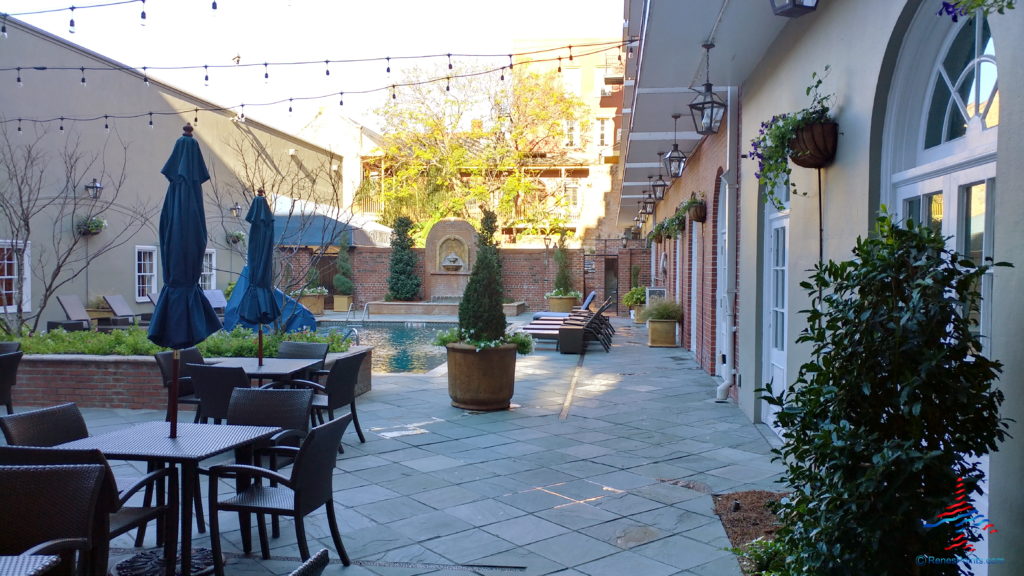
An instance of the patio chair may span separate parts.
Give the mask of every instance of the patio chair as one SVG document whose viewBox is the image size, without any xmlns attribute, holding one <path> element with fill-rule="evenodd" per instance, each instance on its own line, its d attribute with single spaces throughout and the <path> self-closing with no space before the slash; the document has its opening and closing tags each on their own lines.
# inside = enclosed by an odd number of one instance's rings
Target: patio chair
<svg viewBox="0 0 1024 576">
<path fill-rule="evenodd" d="M 199 399 L 194 393 L 192 381 L 188 371 L 188 364 L 205 364 L 204 359 L 198 349 L 194 347 L 179 350 L 178 404 L 188 404 L 196 407 L 194 422 L 199 423 Z M 173 351 L 166 351 L 154 354 L 155 359 L 160 370 L 165 388 L 169 387 L 173 378 Z M 169 411 L 164 419 L 169 421 L 170 417 Z"/>
<path fill-rule="evenodd" d="M 178 501 L 177 470 L 173 466 L 153 471 L 121 491 L 107 460 L 99 450 L 67 450 L 42 448 L 1 446 L 0 451 L 0 466 L 36 466 L 92 464 L 102 466 L 104 472 L 94 517 L 93 530 L 96 540 L 88 554 L 89 574 L 106 574 L 109 561 L 109 541 L 134 529 L 140 529 L 151 522 L 157 522 L 157 544 L 163 547 L 167 576 L 174 576 L 174 560 L 177 552 Z M 144 488 L 156 490 L 158 494 L 167 494 L 166 502 L 162 495 L 155 505 L 128 506 L 128 500 Z"/>
<path fill-rule="evenodd" d="M 195 395 L 199 399 L 198 412 L 198 422 L 205 423 L 212 419 L 215 425 L 227 419 L 231 396 L 235 388 L 250 388 L 250 378 L 242 367 L 222 367 L 214 365 L 198 364 L 186 364 Z"/>
<path fill-rule="evenodd" d="M 252 389 L 234 388 L 230 399 L 227 416 L 227 425 L 275 426 L 283 429 L 267 441 L 254 447 L 254 452 L 257 465 L 262 465 L 261 459 L 267 447 L 282 445 L 298 447 L 308 432 L 313 394 L 312 389 Z M 275 471 L 291 463 L 291 457 L 279 461 L 276 453 L 270 451 L 268 468 Z M 272 523 L 272 533 L 275 538 L 280 536 L 278 517 L 274 515 Z M 260 530 L 265 529 L 260 518 Z"/>
<path fill-rule="evenodd" d="M 148 326 L 152 315 L 151 313 L 137 315 L 122 295 L 118 294 L 113 295 L 104 295 L 103 299 L 111 310 L 116 318 L 128 318 L 131 325 L 144 326 Z"/>
<path fill-rule="evenodd" d="M 66 331 L 82 331 L 91 329 L 91 319 L 84 306 L 78 296 L 72 295 L 61 295 L 56 298 L 67 318 L 67 321 L 47 321 L 47 330 L 62 329 Z"/>
<path fill-rule="evenodd" d="M 317 377 L 314 373 L 323 369 L 329 347 L 328 343 L 283 341 L 279 344 L 277 358 L 312 359 L 320 359 L 319 363 L 312 366 L 298 375 L 299 379 L 317 381 Z"/>
<path fill-rule="evenodd" d="M 59 405 L 0 417 L 0 428 L 8 445 L 17 446 L 49 447 L 84 438 L 89 436 L 88 428 L 80 411 L 75 403 L 66 403 Z"/>
<path fill-rule="evenodd" d="M 351 420 L 351 415 L 346 415 L 311 430 L 300 447 L 276 447 L 271 449 L 284 454 L 293 454 L 295 458 L 289 477 L 265 468 L 241 465 L 218 465 L 210 468 L 209 494 L 211 547 L 217 576 L 225 576 L 220 536 L 219 513 L 225 511 L 238 513 L 244 551 L 247 555 L 252 549 L 251 527 L 248 514 L 276 514 L 293 517 L 300 557 L 304 562 L 310 558 L 304 523 L 304 517 L 325 505 L 329 528 L 337 551 L 345 567 L 351 564 L 338 528 L 333 496 L 333 479 L 337 456 L 336 450 L 345 429 Z M 223 479 L 240 479 L 247 487 L 239 492 L 221 496 L 217 484 Z M 261 553 L 264 559 L 270 559 L 266 530 L 260 530 Z M 261 479 L 276 480 L 278 486 L 268 486 L 260 483 Z"/>
<path fill-rule="evenodd" d="M 17 380 L 17 372 L 23 353 L 19 351 L 0 354 L 0 402 L 3 402 L 7 410 L 7 414 L 13 414 L 12 389 L 15 385 Z"/>
<path fill-rule="evenodd" d="M 326 568 L 330 561 L 327 549 L 322 549 L 288 575 L 290 576 L 320 576 Z"/>
<path fill-rule="evenodd" d="M 101 465 L 63 465 L 59 466 L 0 466 L 0 506 L 7 521 L 0 524 L 0 554 L 7 555 L 36 554 L 60 554 L 61 562 L 46 574 L 81 575 L 94 573 L 86 567 L 90 552 L 98 537 L 94 531 L 94 519 L 105 471 Z M 76 562 L 76 550 L 80 558 Z"/>
<path fill-rule="evenodd" d="M 0 354 L 5 354 L 13 352 L 21 351 L 21 343 L 17 341 L 6 341 L 4 342 L 0 342 Z"/>
</svg>

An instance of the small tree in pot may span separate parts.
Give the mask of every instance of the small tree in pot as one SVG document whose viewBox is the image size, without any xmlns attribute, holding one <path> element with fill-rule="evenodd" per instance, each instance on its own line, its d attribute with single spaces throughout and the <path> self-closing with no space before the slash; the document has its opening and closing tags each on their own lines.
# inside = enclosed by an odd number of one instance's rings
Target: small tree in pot
<svg viewBox="0 0 1024 576">
<path fill-rule="evenodd" d="M 485 210 L 478 235 L 476 261 L 459 307 L 458 327 L 439 334 L 434 343 L 447 346 L 449 392 L 453 406 L 480 411 L 508 409 L 514 390 L 515 365 L 516 353 L 526 354 L 532 351 L 533 343 L 531 336 L 522 333 L 506 334 L 506 320 L 503 310 L 503 288 L 500 257 L 494 235 L 497 229 L 495 213 Z"/>
<path fill-rule="evenodd" d="M 556 273 L 553 290 L 545 294 L 549 302 L 549 310 L 556 312 L 570 312 L 573 307 L 583 295 L 574 289 L 571 275 L 570 256 L 566 248 L 566 240 L 564 232 L 560 237 L 553 256 L 556 266 Z"/>
<path fill-rule="evenodd" d="M 349 310 L 352 302 L 351 296 L 354 290 L 354 284 L 352 278 L 352 267 L 348 251 L 349 247 L 348 238 L 346 233 L 342 233 L 339 242 L 339 251 L 336 260 L 336 273 L 331 280 L 335 291 L 334 300 L 334 311 L 339 312 L 344 312 Z"/>
</svg>

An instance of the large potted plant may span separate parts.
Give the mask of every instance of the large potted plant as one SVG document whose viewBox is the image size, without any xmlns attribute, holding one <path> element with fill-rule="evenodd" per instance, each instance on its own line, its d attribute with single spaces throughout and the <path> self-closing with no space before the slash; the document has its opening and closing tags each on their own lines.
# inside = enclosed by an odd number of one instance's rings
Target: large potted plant
<svg viewBox="0 0 1024 576">
<path fill-rule="evenodd" d="M 548 310 L 555 312 L 571 312 L 583 294 L 573 288 L 569 257 L 565 244 L 565 235 L 562 233 L 556 246 L 553 257 L 556 265 L 556 273 L 553 290 L 544 294 L 548 301 Z"/>
<path fill-rule="evenodd" d="M 649 302 L 640 314 L 641 321 L 646 322 L 648 327 L 648 347 L 677 347 L 676 338 L 676 326 L 682 319 L 683 312 L 680 304 L 672 300 L 658 298 Z"/>
<path fill-rule="evenodd" d="M 646 302 L 646 291 L 644 287 L 640 286 L 633 286 L 623 297 L 623 304 L 630 308 L 630 315 L 636 323 L 641 323 L 639 316 L 639 312 Z"/>
<path fill-rule="evenodd" d="M 790 160 L 802 167 L 821 168 L 829 165 L 835 157 L 838 135 L 838 126 L 831 117 L 831 107 L 834 95 L 821 95 L 820 90 L 823 80 L 829 73 L 830 67 L 826 65 L 823 74 L 812 73 L 812 82 L 804 91 L 811 99 L 811 105 L 796 112 L 776 115 L 761 124 L 758 134 L 752 141 L 749 156 L 759 162 L 755 174 L 764 191 L 764 200 L 781 209 L 784 205 L 776 193 L 779 187 L 784 186 L 798 193 L 790 178 L 791 171 Z"/>
<path fill-rule="evenodd" d="M 333 299 L 333 308 L 335 312 L 345 312 L 350 309 L 352 302 L 352 294 L 354 290 L 354 284 L 352 278 L 352 267 L 349 255 L 349 244 L 346 234 L 342 233 L 338 247 L 339 251 L 336 260 L 336 273 L 331 280 L 335 291 Z"/>
<path fill-rule="evenodd" d="M 507 410 L 514 392 L 516 354 L 526 354 L 532 351 L 533 341 L 529 335 L 523 333 L 507 334 L 503 307 L 503 289 L 500 260 L 494 234 L 497 229 L 495 213 L 485 210 L 477 240 L 477 257 L 459 308 L 458 327 L 438 334 L 435 343 L 447 347 L 449 393 L 452 406 L 477 411 Z"/>
</svg>

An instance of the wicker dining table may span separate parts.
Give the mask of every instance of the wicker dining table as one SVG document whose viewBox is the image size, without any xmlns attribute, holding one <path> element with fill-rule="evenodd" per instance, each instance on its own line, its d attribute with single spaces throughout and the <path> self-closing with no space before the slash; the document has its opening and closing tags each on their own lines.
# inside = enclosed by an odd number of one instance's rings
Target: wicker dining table
<svg viewBox="0 0 1024 576">
<path fill-rule="evenodd" d="M 55 555 L 20 555 L 16 556 L 0 556 L 0 575 L 7 576 L 32 576 L 43 575 L 47 573 L 53 568 L 59 565 L 60 561 L 60 557 Z"/>
<path fill-rule="evenodd" d="M 174 465 L 180 468 L 181 504 L 180 518 L 181 574 L 187 576 L 192 573 L 192 505 L 198 466 L 201 461 L 234 449 L 236 460 L 240 463 L 251 463 L 253 444 L 269 438 L 281 429 L 276 427 L 179 423 L 177 437 L 169 438 L 169 424 L 165 422 L 147 422 L 62 444 L 56 448 L 83 449 L 98 449 L 109 459 L 147 462 L 151 465 Z"/>
<path fill-rule="evenodd" d="M 261 365 L 258 359 L 253 357 L 229 357 L 218 359 L 211 359 L 208 363 L 223 367 L 241 367 L 250 378 L 261 381 L 265 379 L 274 380 L 292 378 L 322 361 L 318 359 L 278 358 L 264 358 Z"/>
</svg>

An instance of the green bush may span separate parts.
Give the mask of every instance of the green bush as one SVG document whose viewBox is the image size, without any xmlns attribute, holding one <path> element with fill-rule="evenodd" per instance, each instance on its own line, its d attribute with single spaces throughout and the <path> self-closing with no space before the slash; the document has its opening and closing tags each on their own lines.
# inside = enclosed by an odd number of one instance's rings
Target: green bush
<svg viewBox="0 0 1024 576">
<path fill-rule="evenodd" d="M 497 229 L 496 216 L 493 212 L 485 210 L 481 223 L 481 229 L 477 236 L 477 256 L 470 277 L 459 306 L 458 323 L 460 331 L 470 339 L 477 341 L 489 341 L 500 340 L 506 332 L 506 318 L 503 311 L 503 295 L 502 268 L 497 245 L 493 236 Z"/>
<path fill-rule="evenodd" d="M 69 332 L 59 329 L 24 337 L 18 339 L 25 354 L 69 354 L 147 356 L 167 349 L 150 342 L 147 330 L 133 327 L 115 330 L 109 333 L 86 331 Z M 252 331 L 240 326 L 229 332 L 219 331 L 197 346 L 205 357 L 255 357 L 257 353 L 257 335 Z M 274 357 L 281 341 L 297 341 L 326 342 L 330 344 L 329 352 L 345 352 L 351 343 L 343 339 L 340 332 L 332 332 L 326 336 L 311 332 L 295 332 L 283 334 L 264 333 L 264 356 Z"/>
<path fill-rule="evenodd" d="M 566 247 L 566 238 L 565 234 L 561 234 L 553 254 L 553 259 L 556 266 L 556 275 L 554 281 L 554 289 L 548 295 L 557 296 L 567 296 L 574 295 L 578 298 L 582 295 L 574 289 L 571 272 L 570 259 L 570 255 Z"/>
<path fill-rule="evenodd" d="M 643 306 L 646 302 L 646 288 L 639 286 L 635 286 L 626 293 L 623 297 L 623 305 L 630 307 L 638 307 Z"/>
<path fill-rule="evenodd" d="M 678 322 L 682 320 L 683 312 L 681 305 L 673 300 L 659 298 L 650 301 L 640 313 L 640 319 L 643 323 L 649 320 L 673 320 Z"/>
<path fill-rule="evenodd" d="M 964 534 L 971 543 L 984 537 L 975 523 L 929 525 L 957 499 L 959 478 L 964 480 L 967 507 L 985 475 L 977 462 L 1006 438 L 1007 422 L 998 415 L 1003 393 L 992 386 L 1001 371 L 1001 364 L 986 357 L 975 327 L 981 281 L 990 266 L 979 265 L 950 250 L 940 232 L 908 221 L 904 229 L 882 214 L 874 237 L 857 240 L 852 261 L 819 263 L 809 281 L 801 283 L 811 297 L 806 326 L 796 341 L 811 345 L 811 359 L 801 366 L 795 383 L 783 394 L 773 395 L 769 384 L 766 401 L 780 408 L 777 418 L 784 444 L 774 452 L 786 468 L 783 479 L 793 491 L 778 510 L 783 525 L 777 537 L 787 554 L 787 567 L 793 574 L 826 574 L 838 576 L 917 574 L 916 557 L 966 558 L 969 552 L 962 547 L 948 549 L 956 536 Z M 970 563 L 929 566 L 927 574 L 970 574 Z"/>
<path fill-rule="evenodd" d="M 408 301 L 418 298 L 422 280 L 415 273 L 417 257 L 413 249 L 413 241 L 411 234 L 413 223 L 408 217 L 399 217 L 394 220 L 391 242 L 392 251 L 390 263 L 390 273 L 388 281 L 388 289 L 387 300 Z"/>
<path fill-rule="evenodd" d="M 336 260 L 336 273 L 333 277 L 332 282 L 336 294 L 343 295 L 351 295 L 354 290 L 354 284 L 352 278 L 352 267 L 349 255 L 349 245 L 347 239 L 347 234 L 343 233 L 339 241 L 339 251 Z"/>
</svg>

